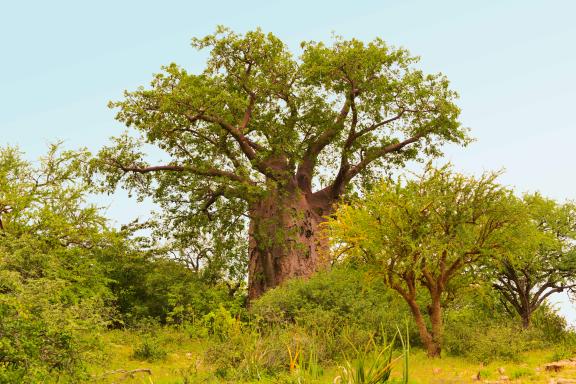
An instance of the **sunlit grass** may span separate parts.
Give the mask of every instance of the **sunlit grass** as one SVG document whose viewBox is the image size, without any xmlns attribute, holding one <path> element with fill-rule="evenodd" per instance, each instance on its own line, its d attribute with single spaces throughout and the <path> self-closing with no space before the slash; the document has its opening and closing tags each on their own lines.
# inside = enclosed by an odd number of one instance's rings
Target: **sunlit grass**
<svg viewBox="0 0 576 384">
<path fill-rule="evenodd" d="M 140 361 L 133 358 L 133 350 L 141 341 L 143 335 L 130 331 L 110 331 L 103 336 L 106 349 L 103 353 L 102 362 L 91 366 L 90 373 L 96 379 L 95 383 L 108 384 L 113 382 L 158 384 L 211 383 L 231 383 L 239 381 L 225 381 L 216 377 L 209 361 L 204 360 L 204 351 L 208 348 L 209 340 L 193 340 L 181 331 L 165 329 L 155 336 L 167 354 L 166 359 L 161 361 Z M 424 350 L 412 349 L 410 356 L 410 383 L 469 383 L 479 376 L 483 380 L 495 381 L 506 375 L 514 383 L 549 383 L 551 378 L 576 378 L 576 370 L 567 369 L 557 373 L 545 372 L 543 366 L 554 357 L 553 349 L 532 351 L 524 354 L 520 357 L 520 363 L 502 362 L 497 361 L 484 365 L 466 360 L 462 358 L 446 356 L 440 359 L 428 359 Z M 308 377 L 300 372 L 287 373 L 279 378 L 267 378 L 260 382 L 272 383 L 331 384 L 341 371 L 337 364 L 323 368 L 322 373 L 316 377 Z M 391 378 L 396 382 L 400 382 L 402 375 L 402 363 L 394 365 Z M 152 374 L 143 371 L 134 373 L 134 378 L 122 371 L 128 372 L 139 369 L 149 369 Z M 243 383 L 255 383 L 255 380 Z"/>
</svg>

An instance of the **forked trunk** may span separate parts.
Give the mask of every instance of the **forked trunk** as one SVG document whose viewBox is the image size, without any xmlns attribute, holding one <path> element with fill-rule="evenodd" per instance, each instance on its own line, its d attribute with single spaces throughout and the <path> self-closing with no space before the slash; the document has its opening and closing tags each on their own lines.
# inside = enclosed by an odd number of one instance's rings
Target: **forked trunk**
<svg viewBox="0 0 576 384">
<path fill-rule="evenodd" d="M 420 308 L 415 299 L 411 298 L 412 299 L 406 299 L 412 313 L 417 326 L 420 338 L 426 349 L 428 357 L 433 358 L 439 358 L 441 354 L 442 320 L 441 315 L 441 308 L 440 303 L 433 303 L 431 307 L 430 319 L 432 324 L 432 332 L 429 331 Z"/>
<path fill-rule="evenodd" d="M 268 290 L 277 286 L 289 278 L 310 276 L 322 263 L 321 257 L 322 249 L 326 249 L 326 240 L 322 239 L 319 233 L 319 224 L 325 220 L 322 215 L 327 213 L 327 206 L 320 210 L 318 204 L 312 204 L 304 194 L 297 190 L 293 192 L 276 192 L 252 206 L 250 210 L 251 218 L 249 232 L 249 300 L 255 299 Z"/>
</svg>

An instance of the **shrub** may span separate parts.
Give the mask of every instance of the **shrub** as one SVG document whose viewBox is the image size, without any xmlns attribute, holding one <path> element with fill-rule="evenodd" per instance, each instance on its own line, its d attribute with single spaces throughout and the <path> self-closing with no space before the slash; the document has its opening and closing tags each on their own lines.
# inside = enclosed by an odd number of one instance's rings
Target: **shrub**
<svg viewBox="0 0 576 384">
<path fill-rule="evenodd" d="M 471 291 L 464 291 L 458 300 L 453 301 L 445 313 L 444 350 L 451 355 L 466 357 L 474 361 L 487 363 L 495 359 L 514 361 L 519 360 L 524 351 L 559 345 L 570 337 L 565 320 L 548 306 L 543 305 L 534 313 L 532 326 L 527 329 L 522 329 L 518 318 L 509 316 L 499 302 L 497 297 L 490 290 L 475 286 Z"/>
<path fill-rule="evenodd" d="M 532 317 L 532 329 L 535 331 L 534 338 L 541 342 L 541 347 L 555 346 L 571 337 L 568 329 L 566 320 L 547 304 L 543 304 L 534 313 Z"/>
<path fill-rule="evenodd" d="M 209 361 L 214 369 L 217 376 L 221 378 L 243 380 L 261 379 L 277 372 L 281 370 L 281 353 L 282 349 L 278 342 L 272 343 L 268 339 L 262 338 L 255 332 L 249 329 L 242 331 L 226 339 L 215 339 L 213 344 L 206 351 L 206 361 Z"/>
<path fill-rule="evenodd" d="M 132 356 L 134 359 L 152 362 L 156 361 L 163 360 L 167 357 L 167 352 L 162 348 L 161 344 L 157 338 L 147 335 L 142 338 L 142 339 L 140 344 L 134 348 Z"/>
<path fill-rule="evenodd" d="M 88 360 L 97 360 L 101 357 L 94 354 L 99 332 L 106 324 L 105 318 L 111 314 L 106 308 L 109 297 L 102 283 L 97 281 L 100 276 L 92 270 L 93 276 L 89 275 L 91 271 L 81 274 L 84 267 L 74 251 L 64 252 L 44 251 L 40 243 L 33 239 L 15 240 L 7 236 L 0 236 L 0 383 L 32 383 L 73 380 L 77 381 L 86 377 L 84 362 Z M 31 277 L 23 266 L 31 259 L 43 261 L 43 265 Z M 62 263 L 64 256 L 68 265 Z M 90 259 L 82 262 L 88 265 Z M 90 329 L 90 335 L 85 331 Z"/>
<path fill-rule="evenodd" d="M 243 311 L 244 297 L 242 290 L 238 290 L 232 294 L 224 282 L 215 283 L 206 279 L 201 271 L 195 271 L 188 268 L 182 263 L 161 257 L 154 257 L 148 253 L 126 248 L 114 254 L 103 254 L 101 262 L 107 267 L 110 286 L 116 298 L 116 305 L 121 315 L 121 325 L 135 327 L 142 318 L 156 318 L 160 323 L 180 326 L 184 328 L 193 328 L 206 315 L 222 306 L 229 310 L 236 315 Z"/>
<path fill-rule="evenodd" d="M 410 316 L 403 301 L 393 292 L 386 287 L 381 276 L 374 276 L 370 271 L 351 267 L 339 267 L 329 271 L 320 272 L 307 280 L 301 279 L 292 279 L 281 286 L 269 291 L 252 304 L 252 313 L 262 328 L 281 325 L 297 324 L 313 332 L 338 334 L 346 329 L 350 332 L 370 334 L 382 331 L 390 335 L 396 333 L 396 326 L 403 324 Z M 364 343 L 366 338 L 359 340 Z"/>
<path fill-rule="evenodd" d="M 261 334 L 253 327 L 245 323 L 241 323 L 240 332 L 231 332 L 227 338 L 212 337 L 212 343 L 206 352 L 206 361 L 210 361 L 215 372 L 221 378 L 240 380 L 253 380 L 272 377 L 275 381 L 287 371 L 299 377 L 315 378 L 323 373 L 320 364 L 321 359 L 325 354 L 324 345 L 313 335 L 309 335 L 302 327 L 295 325 L 270 329 L 266 334 Z M 282 380 L 288 380 L 286 375 Z"/>
</svg>

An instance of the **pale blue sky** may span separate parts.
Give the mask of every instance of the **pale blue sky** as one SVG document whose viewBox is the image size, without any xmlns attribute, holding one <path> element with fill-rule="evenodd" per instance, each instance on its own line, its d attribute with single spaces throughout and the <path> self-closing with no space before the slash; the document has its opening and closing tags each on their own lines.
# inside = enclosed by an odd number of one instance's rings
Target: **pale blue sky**
<svg viewBox="0 0 576 384">
<path fill-rule="evenodd" d="M 121 132 L 121 126 L 113 120 L 114 112 L 107 109 L 107 100 L 121 98 L 122 91 L 146 84 L 162 65 L 175 62 L 191 70 L 201 70 L 205 56 L 190 48 L 190 37 L 210 34 L 219 23 L 241 32 L 259 26 L 278 35 L 296 51 L 301 40 L 328 40 L 333 31 L 340 35 L 368 40 L 378 36 L 393 45 L 402 46 L 422 57 L 421 67 L 428 71 L 445 73 L 461 96 L 462 121 L 478 140 L 466 149 L 447 148 L 447 158 L 463 171 L 477 173 L 485 170 L 506 168 L 502 181 L 520 190 L 537 190 L 556 199 L 576 198 L 575 159 L 576 125 L 574 117 L 576 94 L 576 2 L 555 0 L 539 1 L 441 1 L 392 0 L 374 1 L 163 1 L 0 1 L 0 144 L 18 144 L 31 159 L 43 153 L 48 142 L 63 139 L 70 148 L 85 146 L 96 151 L 111 136 Z M 121 195 L 104 199 L 111 217 L 120 223 L 145 213 L 149 205 L 139 206 Z"/>
</svg>

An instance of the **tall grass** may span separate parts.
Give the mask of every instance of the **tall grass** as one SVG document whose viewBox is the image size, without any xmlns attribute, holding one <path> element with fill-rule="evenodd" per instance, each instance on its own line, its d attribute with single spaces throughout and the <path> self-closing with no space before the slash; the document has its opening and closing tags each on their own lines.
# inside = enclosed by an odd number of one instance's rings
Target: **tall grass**
<svg viewBox="0 0 576 384">
<path fill-rule="evenodd" d="M 377 344 L 372 336 L 368 342 L 362 349 L 356 348 L 351 342 L 355 355 L 353 359 L 346 357 L 345 363 L 341 368 L 341 375 L 336 378 L 334 382 L 345 384 L 377 384 L 389 382 L 393 366 L 399 361 L 403 361 L 403 368 L 402 383 L 408 384 L 409 358 L 409 341 L 408 330 L 404 337 L 398 328 L 397 332 L 390 342 L 385 341 L 381 347 Z M 394 357 L 394 347 L 398 336 L 402 346 L 402 353 L 398 356 Z"/>
</svg>

